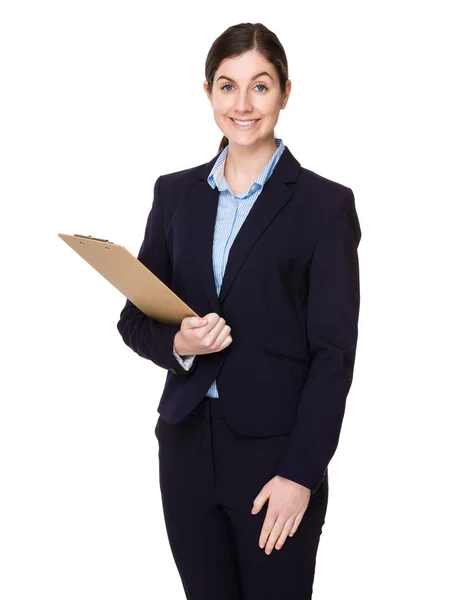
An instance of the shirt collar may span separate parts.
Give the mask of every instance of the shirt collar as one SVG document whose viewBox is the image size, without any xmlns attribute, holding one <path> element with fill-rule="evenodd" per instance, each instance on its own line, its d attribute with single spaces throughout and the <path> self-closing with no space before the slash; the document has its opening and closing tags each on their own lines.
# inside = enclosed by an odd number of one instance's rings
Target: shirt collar
<svg viewBox="0 0 466 600">
<path fill-rule="evenodd" d="M 210 186 L 214 189 L 216 185 L 220 192 L 227 189 L 231 192 L 228 184 L 224 176 L 224 170 L 225 162 L 229 147 L 228 144 L 222 151 L 216 161 L 207 179 Z M 283 152 L 285 147 L 281 138 L 275 138 L 275 143 L 277 148 L 270 160 L 261 173 L 251 185 L 248 191 L 239 196 L 246 196 L 258 189 L 262 188 L 267 180 L 271 170 L 273 168 Z"/>
</svg>

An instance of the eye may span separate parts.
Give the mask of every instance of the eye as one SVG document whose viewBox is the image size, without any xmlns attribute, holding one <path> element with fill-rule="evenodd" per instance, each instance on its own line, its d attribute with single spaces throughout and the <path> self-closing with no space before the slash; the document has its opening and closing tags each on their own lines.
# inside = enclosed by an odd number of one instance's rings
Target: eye
<svg viewBox="0 0 466 600">
<path fill-rule="evenodd" d="M 268 88 L 265 84 L 256 84 L 255 88 L 256 87 L 259 87 L 257 86 L 264 88 L 264 90 L 260 90 L 261 92 L 269 89 Z M 223 90 L 227 87 L 232 87 L 232 84 L 225 84 L 219 89 Z M 224 90 L 227 91 L 231 91 L 229 90 Z"/>
</svg>

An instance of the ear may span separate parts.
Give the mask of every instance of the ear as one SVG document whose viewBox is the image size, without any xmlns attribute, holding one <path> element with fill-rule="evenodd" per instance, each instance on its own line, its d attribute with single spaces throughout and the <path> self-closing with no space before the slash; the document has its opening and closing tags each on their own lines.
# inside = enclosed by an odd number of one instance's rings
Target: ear
<svg viewBox="0 0 466 600">
<path fill-rule="evenodd" d="M 291 81 L 288 79 L 286 83 L 285 91 L 283 97 L 281 106 L 281 110 L 285 108 L 289 98 L 289 96 L 291 92 Z"/>
<path fill-rule="evenodd" d="M 208 98 L 210 103 L 212 104 L 212 100 L 211 95 L 208 90 L 207 87 L 208 87 L 208 83 L 207 80 L 205 80 L 203 85 L 205 93 L 206 93 L 207 97 Z"/>
</svg>

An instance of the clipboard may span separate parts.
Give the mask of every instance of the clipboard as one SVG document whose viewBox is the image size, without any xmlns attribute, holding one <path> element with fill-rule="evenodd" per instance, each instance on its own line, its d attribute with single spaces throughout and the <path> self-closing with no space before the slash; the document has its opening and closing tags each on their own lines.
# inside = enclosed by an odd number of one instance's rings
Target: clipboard
<svg viewBox="0 0 466 600">
<path fill-rule="evenodd" d="M 68 234 L 58 233 L 59 237 L 66 243 L 147 316 L 163 323 L 180 324 L 185 317 L 190 316 L 200 317 L 189 306 L 133 255 L 124 246 L 99 238 L 77 234 Z"/>
</svg>

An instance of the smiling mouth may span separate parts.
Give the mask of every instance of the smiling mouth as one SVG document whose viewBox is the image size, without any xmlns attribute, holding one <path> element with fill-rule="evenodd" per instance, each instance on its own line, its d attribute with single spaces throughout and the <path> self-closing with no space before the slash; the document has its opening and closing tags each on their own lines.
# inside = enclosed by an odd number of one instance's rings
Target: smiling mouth
<svg viewBox="0 0 466 600">
<path fill-rule="evenodd" d="M 261 120 L 259 119 L 253 119 L 241 121 L 242 120 L 236 120 L 230 117 L 228 118 L 231 120 L 233 125 L 238 129 L 248 130 L 254 128 L 256 124 Z"/>
</svg>

